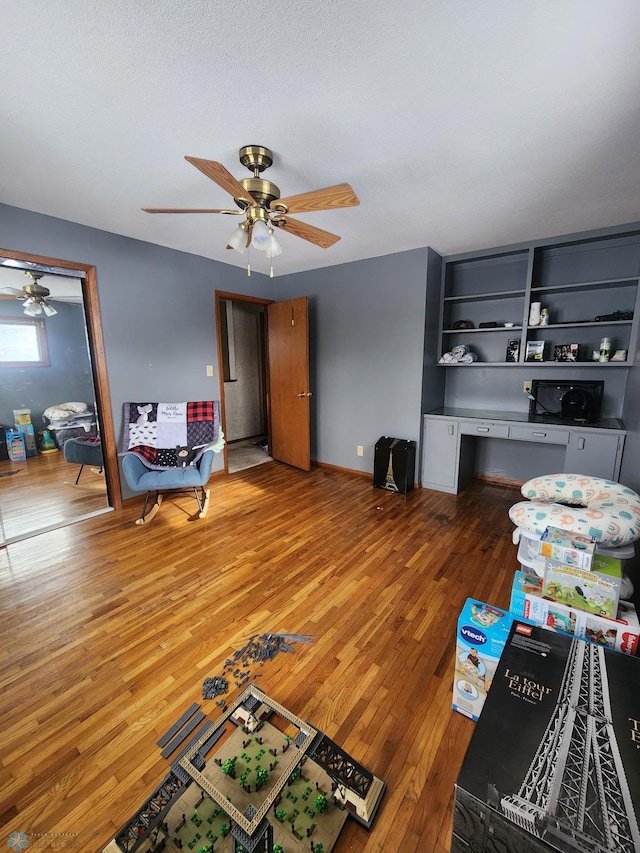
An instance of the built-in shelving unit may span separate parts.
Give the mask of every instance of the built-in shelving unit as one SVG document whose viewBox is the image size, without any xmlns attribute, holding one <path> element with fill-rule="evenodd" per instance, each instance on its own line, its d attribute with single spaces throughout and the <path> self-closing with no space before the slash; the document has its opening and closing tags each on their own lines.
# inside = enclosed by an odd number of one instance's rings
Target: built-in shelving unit
<svg viewBox="0 0 640 853">
<path fill-rule="evenodd" d="M 561 242 L 536 243 L 524 248 L 497 250 L 444 258 L 443 270 L 439 350 L 440 356 L 465 343 L 478 356 L 478 360 L 464 368 L 509 367 L 580 369 L 587 366 L 600 369 L 627 368 L 631 365 L 637 341 L 640 306 L 638 233 L 633 232 Z M 529 325 L 531 305 L 538 301 L 549 313 L 549 325 Z M 570 344 L 578 344 L 578 361 L 558 361 L 555 348 Z M 604 363 L 594 359 L 603 337 L 610 338 L 612 360 Z M 544 341 L 543 360 L 527 360 L 527 342 Z M 446 368 L 461 367 L 456 362 L 441 364 Z M 507 360 L 507 346 L 515 356 Z M 473 328 L 458 328 L 469 323 Z"/>
</svg>

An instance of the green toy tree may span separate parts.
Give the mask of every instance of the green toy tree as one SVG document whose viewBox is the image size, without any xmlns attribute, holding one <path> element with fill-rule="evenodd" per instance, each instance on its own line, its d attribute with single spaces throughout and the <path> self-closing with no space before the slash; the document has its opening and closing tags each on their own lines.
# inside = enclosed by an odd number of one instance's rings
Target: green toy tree
<svg viewBox="0 0 640 853">
<path fill-rule="evenodd" d="M 269 778 L 269 771 L 257 765 L 255 772 L 256 772 L 256 783 L 257 787 L 261 787 L 266 784 Z"/>
<path fill-rule="evenodd" d="M 321 793 L 314 799 L 314 805 L 315 811 L 321 814 L 327 811 L 328 805 L 326 794 Z"/>
<path fill-rule="evenodd" d="M 273 847 L 273 853 L 284 853 L 284 850 L 282 846 L 278 844 L 274 844 Z"/>
<path fill-rule="evenodd" d="M 282 823 L 286 819 L 287 815 L 287 813 L 285 809 L 278 809 L 276 812 L 276 816 L 278 820 Z"/>
<path fill-rule="evenodd" d="M 223 763 L 221 768 L 223 773 L 235 779 L 235 770 L 236 758 L 235 756 L 232 758 L 226 759 Z"/>
</svg>

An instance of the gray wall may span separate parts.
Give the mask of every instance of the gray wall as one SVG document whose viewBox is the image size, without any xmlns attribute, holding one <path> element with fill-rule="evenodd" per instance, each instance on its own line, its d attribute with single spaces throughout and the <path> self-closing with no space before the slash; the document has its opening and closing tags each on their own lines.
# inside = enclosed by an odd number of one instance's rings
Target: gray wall
<svg viewBox="0 0 640 853">
<path fill-rule="evenodd" d="M 123 402 L 140 400 L 187 400 L 220 399 L 217 358 L 214 295 L 215 289 L 273 299 L 273 279 L 260 275 L 248 276 L 243 269 L 17 208 L 0 204 L 0 243 L 2 248 L 93 265 L 97 268 L 98 289 L 116 440 L 121 441 Z M 214 460 L 214 471 L 223 467 L 222 454 Z M 206 377 L 206 364 L 214 365 L 213 377 Z M 131 495 L 123 481 L 123 497 Z"/>
<path fill-rule="evenodd" d="M 114 424 L 119 441 L 122 422 L 122 404 L 129 400 L 220 399 L 213 297 L 215 289 L 279 300 L 301 295 L 310 296 L 312 423 L 312 459 L 343 467 L 372 473 L 374 444 L 381 435 L 420 439 L 422 405 L 437 406 L 445 370 L 431 371 L 439 257 L 427 248 L 272 279 L 258 274 L 248 278 L 243 269 L 0 204 L 0 242 L 4 248 L 96 265 Z M 478 406 L 489 400 L 501 408 L 525 407 L 520 370 L 507 372 L 489 368 L 466 373 L 447 370 L 447 401 L 451 406 L 463 398 Z M 608 371 L 606 412 L 624 417 L 628 432 L 620 481 L 640 492 L 640 378 L 639 371 L 630 371 L 624 409 L 620 413 L 626 370 Z M 214 365 L 214 377 L 206 377 L 206 364 Z M 355 455 L 358 444 L 364 445 L 364 457 Z M 216 457 L 215 469 L 222 468 L 222 457 Z M 487 458 L 487 466 L 493 467 L 496 460 Z M 423 385 L 423 357 L 427 366 Z"/>
<path fill-rule="evenodd" d="M 36 433 L 44 425 L 42 414 L 46 408 L 59 403 L 75 401 L 85 402 L 95 412 L 95 401 L 85 328 L 84 311 L 81 305 L 56 302 L 55 307 L 58 313 L 52 317 L 44 317 L 49 361 L 49 366 L 41 367 L 0 368 L 0 424 L 13 425 L 13 409 L 30 408 L 32 421 Z M 0 305 L 0 315 L 6 317 L 24 317 L 20 300 L 10 301 L 1 300 Z"/>
<path fill-rule="evenodd" d="M 471 370 L 465 370 L 465 366 L 445 368 L 447 382 L 446 383 L 445 406 L 529 413 L 529 399 L 523 392 L 523 384 L 525 380 L 541 379 L 564 380 L 601 380 L 604 375 L 605 383 L 601 414 L 603 418 L 622 418 L 628 369 L 622 367 L 607 369 L 605 375 L 601 368 L 585 366 L 578 371 L 574 368 L 567 369 L 566 374 L 554 367 L 552 374 L 543 368 L 532 368 L 523 363 L 522 367 L 475 367 Z"/>
<path fill-rule="evenodd" d="M 634 369 L 629 371 L 626 390 L 624 413 L 624 422 L 627 432 L 620 476 L 620 481 L 638 493 L 640 493 L 640 369 L 640 346 L 636 351 L 634 361 Z"/>
<path fill-rule="evenodd" d="M 317 461 L 372 473 L 375 442 L 382 434 L 417 440 L 420 432 L 427 266 L 427 248 L 306 272 L 274 279 L 278 301 L 308 294 L 310 300 L 311 386 L 312 437 L 311 456 Z M 357 457 L 356 445 L 364 446 L 364 457 Z"/>
</svg>

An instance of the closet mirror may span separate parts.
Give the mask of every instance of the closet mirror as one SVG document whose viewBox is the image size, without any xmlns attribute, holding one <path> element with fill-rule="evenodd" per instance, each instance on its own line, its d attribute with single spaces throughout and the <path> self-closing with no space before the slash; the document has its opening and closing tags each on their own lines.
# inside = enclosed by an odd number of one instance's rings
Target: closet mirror
<svg viewBox="0 0 640 853">
<path fill-rule="evenodd" d="M 0 546 L 107 511 L 110 506 L 102 452 L 100 413 L 97 402 L 83 287 L 83 272 L 42 266 L 13 259 L 0 258 Z"/>
</svg>

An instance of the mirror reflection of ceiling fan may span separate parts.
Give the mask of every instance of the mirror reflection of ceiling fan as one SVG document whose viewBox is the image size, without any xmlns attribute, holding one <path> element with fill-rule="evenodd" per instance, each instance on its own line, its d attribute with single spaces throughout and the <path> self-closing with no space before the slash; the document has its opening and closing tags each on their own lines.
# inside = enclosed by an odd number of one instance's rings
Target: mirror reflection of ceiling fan
<svg viewBox="0 0 640 853">
<path fill-rule="evenodd" d="M 79 280 L 63 278 L 56 276 L 47 276 L 46 280 L 49 287 L 45 287 L 39 280 L 45 277 L 45 273 L 33 270 L 17 271 L 2 269 L 0 281 L 11 280 L 18 284 L 17 275 L 24 275 L 28 277 L 29 281 L 20 288 L 12 286 L 0 287 L 0 299 L 16 299 L 23 300 L 23 313 L 28 316 L 35 317 L 43 315 L 50 317 L 58 313 L 51 303 L 56 302 L 82 303 L 82 289 Z"/>
<path fill-rule="evenodd" d="M 214 209 L 142 208 L 147 213 L 211 213 L 241 216 L 245 217 L 229 237 L 227 247 L 235 250 L 242 254 L 249 245 L 264 252 L 270 261 L 283 251 L 274 233 L 276 229 L 281 229 L 316 245 L 322 248 L 328 248 L 339 240 L 339 236 L 292 218 L 289 214 L 295 214 L 357 206 L 360 202 L 350 185 L 345 183 L 280 199 L 280 190 L 275 184 L 260 177 L 261 173 L 273 163 L 273 153 L 263 146 L 249 145 L 240 149 L 239 154 L 240 163 L 253 172 L 253 177 L 238 181 L 221 163 L 189 156 L 184 158 L 232 196 L 239 210 L 231 209 Z"/>
</svg>

